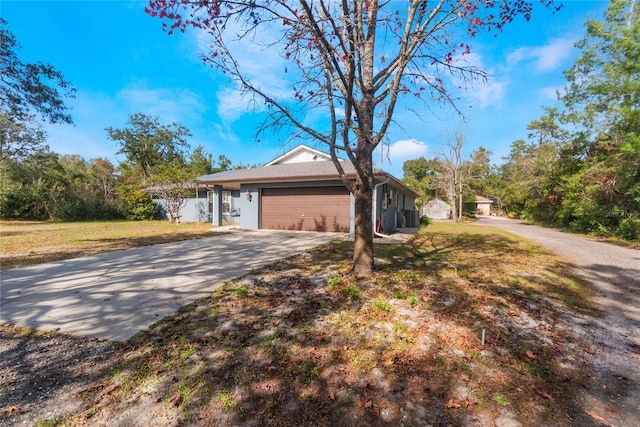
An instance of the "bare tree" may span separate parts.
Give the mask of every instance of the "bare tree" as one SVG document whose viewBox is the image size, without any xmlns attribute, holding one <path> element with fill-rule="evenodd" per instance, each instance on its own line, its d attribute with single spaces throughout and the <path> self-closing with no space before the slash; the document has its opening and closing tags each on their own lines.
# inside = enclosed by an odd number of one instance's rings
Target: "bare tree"
<svg viewBox="0 0 640 427">
<path fill-rule="evenodd" d="M 257 106 L 265 105 L 268 110 L 263 129 L 292 125 L 295 133 L 325 144 L 344 184 L 354 196 L 356 209 L 353 272 L 358 275 L 369 275 L 373 269 L 373 225 L 372 221 L 373 169 L 373 151 L 384 142 L 397 106 L 419 100 L 427 104 L 446 103 L 459 113 L 449 87 L 457 87 L 486 77 L 486 73 L 463 59 L 470 52 L 469 39 L 482 30 L 499 30 L 518 15 L 530 18 L 532 3 L 523 0 L 503 1 L 440 0 L 436 1 L 344 0 L 214 0 L 208 1 L 150 0 L 145 12 L 163 19 L 163 27 L 170 33 L 192 27 L 210 34 L 212 50 L 203 56 L 206 61 L 217 67 L 238 84 L 241 90 L 253 96 Z M 280 75 L 271 76 L 282 90 L 274 90 L 251 73 L 254 64 L 246 65 L 240 58 L 247 44 L 262 45 L 283 60 Z M 357 173 L 354 181 L 347 176 L 338 157 L 340 151 L 353 163 Z M 314 126 L 305 114 L 311 112 L 326 119 Z"/>
<path fill-rule="evenodd" d="M 438 156 L 442 170 L 434 184 L 437 188 L 443 189 L 446 195 L 452 208 L 452 218 L 457 222 L 461 220 L 462 204 L 462 192 L 468 164 L 462 159 L 462 150 L 464 142 L 464 137 L 460 132 L 456 132 L 454 136 L 454 142 L 448 137 L 445 151 L 444 149 Z"/>
<path fill-rule="evenodd" d="M 193 193 L 196 187 L 192 178 L 184 168 L 174 165 L 165 168 L 152 177 L 151 182 L 151 186 L 147 188 L 150 193 L 160 199 L 164 200 L 165 208 L 171 222 L 180 222 L 180 209 L 185 206 L 188 198 L 193 196 Z"/>
</svg>

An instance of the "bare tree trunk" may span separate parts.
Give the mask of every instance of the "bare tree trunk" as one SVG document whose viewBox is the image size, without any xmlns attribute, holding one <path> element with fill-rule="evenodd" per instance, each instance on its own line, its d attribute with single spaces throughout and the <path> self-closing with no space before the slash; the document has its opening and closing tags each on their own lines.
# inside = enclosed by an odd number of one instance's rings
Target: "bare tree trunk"
<svg viewBox="0 0 640 427">
<path fill-rule="evenodd" d="M 352 272 L 359 277 L 370 275 L 373 271 L 374 266 L 373 249 L 373 221 L 372 217 L 373 209 L 372 203 L 373 195 L 373 167 L 372 156 L 366 152 L 359 152 L 357 160 L 362 169 L 357 175 L 354 194 L 355 202 L 355 217 L 354 254 Z"/>
<path fill-rule="evenodd" d="M 459 200 L 458 217 L 456 221 L 459 222 L 463 221 L 462 220 L 463 204 L 463 178 L 462 175 L 459 179 L 459 192 L 458 196 Z"/>
<path fill-rule="evenodd" d="M 359 277 L 370 275 L 372 273 L 374 265 L 373 258 L 373 233 L 372 210 L 372 187 L 365 185 L 359 185 L 360 189 L 354 194 L 355 200 L 355 225 L 354 244 L 353 273 Z"/>
<path fill-rule="evenodd" d="M 453 183 L 450 188 L 449 203 L 450 201 L 451 207 L 451 219 L 452 219 L 457 222 L 457 205 L 456 198 L 455 183 Z"/>
</svg>

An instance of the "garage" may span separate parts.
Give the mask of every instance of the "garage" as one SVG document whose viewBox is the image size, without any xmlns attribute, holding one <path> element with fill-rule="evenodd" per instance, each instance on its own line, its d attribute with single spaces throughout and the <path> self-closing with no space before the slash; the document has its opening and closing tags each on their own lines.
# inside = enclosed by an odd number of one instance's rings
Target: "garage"
<svg viewBox="0 0 640 427">
<path fill-rule="evenodd" d="M 351 208 L 350 193 L 345 187 L 336 186 L 334 187 L 301 187 L 279 188 L 261 188 L 261 201 L 260 228 L 267 229 L 316 231 L 350 232 L 350 212 Z"/>
</svg>

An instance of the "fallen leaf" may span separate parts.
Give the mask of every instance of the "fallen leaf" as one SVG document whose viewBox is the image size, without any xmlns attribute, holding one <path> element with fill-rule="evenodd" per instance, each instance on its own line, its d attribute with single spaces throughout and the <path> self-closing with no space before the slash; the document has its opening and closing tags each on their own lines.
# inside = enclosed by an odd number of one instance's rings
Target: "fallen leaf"
<svg viewBox="0 0 640 427">
<path fill-rule="evenodd" d="M 608 423 L 607 422 L 604 418 L 600 416 L 594 411 L 585 411 L 585 412 L 597 421 L 604 423 Z"/>
<path fill-rule="evenodd" d="M 104 389 L 100 395 L 100 397 L 103 397 L 109 394 L 114 391 L 117 387 L 117 385 L 112 385 Z"/>
<path fill-rule="evenodd" d="M 526 354 L 527 358 L 531 359 L 535 359 L 536 357 L 534 353 L 530 350 L 527 350 Z"/>
<path fill-rule="evenodd" d="M 332 400 L 335 400 L 335 396 L 334 392 L 330 391 L 328 396 L 330 396 L 328 397 Z"/>
<path fill-rule="evenodd" d="M 180 393 L 176 393 L 170 398 L 170 402 L 175 406 L 177 406 L 180 404 L 181 400 L 181 395 Z"/>
<path fill-rule="evenodd" d="M 479 401 L 477 400 L 473 400 L 467 399 L 466 402 L 466 406 L 472 406 L 479 405 Z"/>
<path fill-rule="evenodd" d="M 462 405 L 460 401 L 456 399 L 451 399 L 447 402 L 446 407 L 450 409 L 457 408 L 461 407 Z"/>
<path fill-rule="evenodd" d="M 371 400 L 367 400 L 369 401 L 365 402 L 364 407 L 367 408 L 371 407 L 372 406 L 372 402 Z"/>
<path fill-rule="evenodd" d="M 552 402 L 555 402 L 554 398 L 548 393 L 542 390 L 536 388 L 535 390 L 538 394 Z"/>
<path fill-rule="evenodd" d="M 469 375 L 465 374 L 464 373 L 461 377 L 462 380 L 469 383 L 470 379 Z"/>
<path fill-rule="evenodd" d="M 276 389 L 275 388 L 273 385 L 265 383 L 261 385 L 261 389 L 272 392 Z"/>
<path fill-rule="evenodd" d="M 20 412 L 20 407 L 16 405 L 14 405 L 2 409 L 1 413 L 3 416 L 6 415 L 11 415 L 14 413 Z"/>
</svg>

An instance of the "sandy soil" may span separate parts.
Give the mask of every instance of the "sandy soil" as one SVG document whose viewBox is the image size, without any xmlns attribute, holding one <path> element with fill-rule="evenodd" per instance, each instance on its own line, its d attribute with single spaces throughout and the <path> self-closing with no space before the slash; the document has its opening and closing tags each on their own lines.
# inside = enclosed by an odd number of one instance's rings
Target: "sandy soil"
<svg viewBox="0 0 640 427">
<path fill-rule="evenodd" d="M 640 250 L 615 245 L 595 239 L 553 230 L 499 217 L 480 217 L 478 224 L 499 228 L 526 238 L 544 247 L 574 266 L 576 271 L 593 285 L 595 292 L 595 300 L 604 314 L 602 318 L 573 318 L 573 327 L 576 334 L 587 338 L 594 345 L 585 355 L 595 369 L 588 388 L 583 390 L 577 403 L 584 409 L 583 416 L 589 416 L 605 425 L 627 427 L 640 426 Z M 575 425 L 581 425 L 578 418 Z"/>
</svg>

